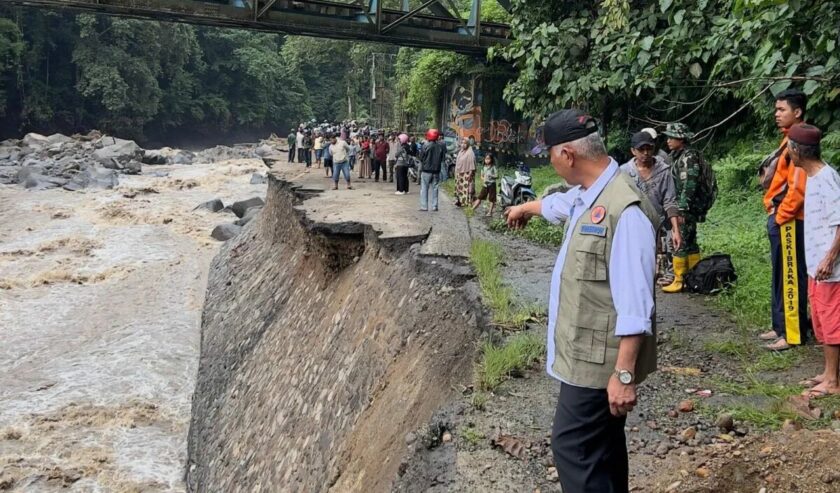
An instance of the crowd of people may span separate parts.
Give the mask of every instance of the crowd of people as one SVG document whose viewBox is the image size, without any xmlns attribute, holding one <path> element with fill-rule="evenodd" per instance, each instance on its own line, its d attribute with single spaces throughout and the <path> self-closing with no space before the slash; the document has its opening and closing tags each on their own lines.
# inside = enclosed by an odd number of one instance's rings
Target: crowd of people
<svg viewBox="0 0 840 493">
<path fill-rule="evenodd" d="M 356 173 L 356 180 L 395 183 L 395 195 L 407 195 L 410 189 L 409 169 L 413 168 L 420 188 L 419 211 L 437 211 L 439 207 L 439 184 L 448 178 L 446 159 L 449 151 L 438 129 L 428 129 L 422 141 L 408 134 L 357 125 L 353 120 L 340 123 L 324 123 L 316 126 L 314 122 L 302 123 L 287 136 L 289 163 L 302 163 L 308 172 L 313 168 L 324 168 L 325 177 L 333 179 L 333 189 L 337 190 L 342 177 L 347 189 L 352 189 L 352 175 Z M 471 170 L 469 182 L 472 191 L 465 192 L 469 205 L 477 208 L 482 200 L 489 200 L 491 204 L 489 215 L 494 211 L 497 173 L 492 155 L 485 156 L 485 169 L 482 173 L 484 184 L 477 199 L 474 192 L 475 160 L 474 142 L 464 139 L 458 157 L 459 177 Z"/>
</svg>

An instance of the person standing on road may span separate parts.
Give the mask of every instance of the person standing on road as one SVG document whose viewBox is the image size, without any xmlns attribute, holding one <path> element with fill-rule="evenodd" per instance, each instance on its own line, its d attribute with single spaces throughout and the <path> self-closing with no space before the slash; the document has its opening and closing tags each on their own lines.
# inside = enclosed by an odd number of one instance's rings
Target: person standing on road
<svg viewBox="0 0 840 493">
<path fill-rule="evenodd" d="M 359 169 L 359 179 L 370 179 L 372 174 L 371 163 L 371 142 L 368 135 L 363 135 L 360 142 L 359 159 L 360 164 Z"/>
<path fill-rule="evenodd" d="M 534 216 L 541 215 L 554 224 L 565 221 L 567 231 L 556 261 L 550 286 L 547 349 L 547 373 L 560 382 L 560 393 L 553 423 L 551 445 L 563 492 L 628 493 L 629 471 L 625 431 L 626 415 L 636 406 L 636 388 L 656 366 L 656 339 L 654 321 L 655 232 L 658 227 L 658 215 L 644 195 L 607 154 L 595 120 L 579 110 L 569 109 L 550 114 L 544 126 L 544 140 L 553 168 L 573 189 L 510 208 L 505 213 L 509 227 L 520 229 Z"/>
<path fill-rule="evenodd" d="M 288 135 L 287 139 L 288 149 L 288 163 L 295 163 L 296 143 L 297 138 L 295 132 L 291 131 Z"/>
<path fill-rule="evenodd" d="M 805 258 L 803 229 L 804 211 L 804 198 L 806 187 L 807 175 L 803 169 L 793 166 L 787 146 L 789 128 L 804 121 L 807 103 L 805 94 L 797 90 L 785 90 L 776 95 L 775 110 L 775 122 L 785 136 L 780 145 L 784 150 L 779 157 L 775 169 L 767 172 L 772 177 L 763 199 L 768 216 L 767 228 L 770 245 L 772 268 L 772 329 L 759 335 L 760 340 L 771 341 L 765 348 L 777 351 L 785 350 L 806 341 L 811 325 L 807 309 L 807 268 Z"/>
<path fill-rule="evenodd" d="M 493 155 L 488 153 L 484 156 L 483 165 L 481 172 L 482 183 L 482 187 L 477 197 L 472 204 L 472 210 L 477 210 L 483 200 L 488 200 L 490 207 L 486 214 L 487 217 L 492 217 L 495 210 L 498 174 L 495 164 L 495 159 Z"/>
<path fill-rule="evenodd" d="M 331 144 L 328 149 L 332 162 L 333 176 L 332 176 L 334 184 L 333 190 L 337 190 L 340 176 L 343 173 L 346 183 L 346 187 L 348 190 L 352 189 L 351 182 L 349 159 L 350 148 L 345 139 L 338 138 L 334 134 L 331 140 Z"/>
<path fill-rule="evenodd" d="M 663 226 L 658 233 L 657 238 L 658 254 L 662 256 L 664 260 L 656 263 L 660 266 L 659 271 L 663 275 L 668 271 L 667 266 L 668 262 L 664 261 L 666 251 L 679 251 L 682 243 L 679 223 L 680 211 L 676 195 L 676 187 L 670 167 L 660 154 L 656 153 L 654 137 L 648 132 L 643 130 L 631 135 L 631 149 L 632 159 L 620 167 L 621 171 L 631 177 L 642 192 L 644 192 L 657 212 Z M 669 235 L 671 240 L 671 245 L 666 244 Z"/>
<path fill-rule="evenodd" d="M 668 138 L 667 143 L 671 151 L 672 173 L 677 190 L 679 213 L 678 217 L 681 246 L 675 250 L 672 257 L 674 274 L 674 282 L 661 288 L 664 293 L 677 293 L 682 291 L 684 284 L 684 275 L 700 261 L 700 250 L 697 238 L 697 224 L 705 221 L 706 214 L 714 202 L 716 191 L 711 170 L 700 152 L 689 145 L 694 135 L 684 123 L 669 123 L 664 133 Z"/>
<path fill-rule="evenodd" d="M 455 169 L 456 179 L 455 202 L 455 207 L 467 206 L 471 204 L 475 197 L 475 177 L 476 173 L 475 158 L 474 152 L 467 140 L 463 140 L 461 144 L 461 148 L 457 156 Z"/>
<path fill-rule="evenodd" d="M 304 132 L 304 128 L 302 123 L 296 134 L 296 147 L 298 159 L 297 158 L 298 163 L 305 163 L 304 154 L 303 143 L 305 135 Z"/>
<path fill-rule="evenodd" d="M 381 169 L 383 182 L 387 180 L 387 157 L 389 150 L 389 146 L 383 135 L 379 135 L 376 140 L 373 151 L 374 155 L 373 164 L 373 170 L 375 181 L 378 183 Z"/>
<path fill-rule="evenodd" d="M 344 140 L 346 140 L 349 146 L 349 165 L 351 173 L 354 170 L 357 159 L 357 156 L 359 151 L 359 147 L 358 143 L 355 138 L 348 138 Z"/>
<path fill-rule="evenodd" d="M 317 167 L 321 167 L 322 163 L 323 155 L 323 150 L 326 146 L 324 138 L 319 131 L 315 136 L 314 143 L 315 159 Z"/>
<path fill-rule="evenodd" d="M 805 171 L 808 182 L 804 199 L 804 237 L 806 262 L 809 279 L 808 292 L 815 336 L 823 346 L 825 365 L 823 373 L 803 383 L 812 387 L 803 393 L 810 398 L 840 393 L 840 303 L 840 174 L 821 159 L 821 132 L 817 127 L 806 124 L 796 124 L 791 127 L 787 135 L 789 156 L 794 166 Z"/>
<path fill-rule="evenodd" d="M 393 133 L 388 140 L 389 149 L 387 157 L 388 163 L 388 169 L 390 180 L 389 180 L 392 184 L 394 181 L 394 168 L 396 163 L 396 159 L 397 151 L 400 149 L 401 145 L 397 138 L 397 134 Z"/>
<path fill-rule="evenodd" d="M 303 156 L 306 167 L 308 172 L 312 165 L 312 151 L 311 153 L 312 145 L 312 138 L 311 131 L 307 129 L 304 135 L 302 144 L 303 148 Z"/>
<path fill-rule="evenodd" d="M 395 194 L 400 195 L 406 195 L 409 191 L 408 166 L 409 153 L 410 147 L 408 142 L 410 138 L 405 134 L 400 134 L 398 138 L 401 145 L 397 152 L 396 157 L 395 174 L 396 172 L 396 190 Z"/>
<path fill-rule="evenodd" d="M 426 139 L 428 143 L 423 148 L 420 155 L 421 164 L 420 183 L 421 187 L 420 194 L 420 211 L 428 211 L 430 206 L 432 211 L 438 211 L 438 205 L 439 178 L 447 151 L 444 143 L 440 141 L 440 132 L 436 129 L 429 129 L 426 134 Z"/>
<path fill-rule="evenodd" d="M 328 179 L 333 176 L 333 159 L 330 147 L 331 144 L 327 144 L 322 150 L 322 160 L 325 171 L 325 175 Z M 327 134 L 327 138 L 331 140 L 327 141 L 330 142 L 335 138 L 334 135 Z"/>
</svg>

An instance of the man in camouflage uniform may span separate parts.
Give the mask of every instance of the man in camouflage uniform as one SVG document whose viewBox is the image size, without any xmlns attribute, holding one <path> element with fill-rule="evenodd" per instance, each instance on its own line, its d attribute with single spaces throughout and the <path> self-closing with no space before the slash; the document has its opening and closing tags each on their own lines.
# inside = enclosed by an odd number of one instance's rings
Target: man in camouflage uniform
<svg viewBox="0 0 840 493">
<path fill-rule="evenodd" d="M 669 123 L 664 133 L 668 137 L 667 142 L 670 151 L 671 167 L 677 190 L 678 203 L 681 216 L 679 220 L 682 243 L 679 249 L 673 255 L 674 281 L 669 285 L 662 288 L 665 293 L 675 293 L 683 290 L 683 276 L 700 261 L 700 250 L 697 241 L 697 223 L 705 220 L 704 211 L 692 210 L 692 206 L 698 203 L 697 196 L 699 192 L 698 183 L 700 179 L 703 162 L 702 153 L 688 146 L 693 134 L 685 124 L 679 123 Z"/>
</svg>

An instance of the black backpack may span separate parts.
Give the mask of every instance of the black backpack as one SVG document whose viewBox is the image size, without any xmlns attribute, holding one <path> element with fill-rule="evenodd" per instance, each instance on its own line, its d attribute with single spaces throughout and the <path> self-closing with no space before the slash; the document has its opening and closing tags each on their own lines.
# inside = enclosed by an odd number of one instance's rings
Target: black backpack
<svg viewBox="0 0 840 493">
<path fill-rule="evenodd" d="M 700 260 L 684 277 L 684 289 L 689 292 L 704 294 L 715 294 L 727 287 L 734 285 L 737 279 L 737 275 L 733 266 L 730 255 L 717 253 Z"/>
</svg>

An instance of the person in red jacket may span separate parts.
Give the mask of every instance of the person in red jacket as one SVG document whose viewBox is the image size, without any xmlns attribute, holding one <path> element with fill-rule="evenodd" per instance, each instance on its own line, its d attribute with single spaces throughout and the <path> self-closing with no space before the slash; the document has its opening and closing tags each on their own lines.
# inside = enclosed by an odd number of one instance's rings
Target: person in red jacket
<svg viewBox="0 0 840 493">
<path fill-rule="evenodd" d="M 387 157 L 389 150 L 388 142 L 385 140 L 384 135 L 380 134 L 377 138 L 374 147 L 373 170 L 374 178 L 377 183 L 379 181 L 380 169 L 382 170 L 383 181 L 387 181 Z"/>
<path fill-rule="evenodd" d="M 792 126 L 804 121 L 807 102 L 806 95 L 801 91 L 791 89 L 780 92 L 776 97 L 775 108 L 776 123 L 785 136 L 780 145 L 784 150 L 779 157 L 775 170 L 768 170 L 772 178 L 764 196 L 764 205 L 769 216 L 767 226 L 770 243 L 772 267 L 772 329 L 759 335 L 760 339 L 772 342 L 765 347 L 771 350 L 781 351 L 800 344 L 806 339 L 811 327 L 807 309 L 807 272 L 805 261 L 803 226 L 804 212 L 804 199 L 807 175 L 802 169 L 794 166 L 787 149 L 788 140 L 787 133 Z"/>
</svg>

